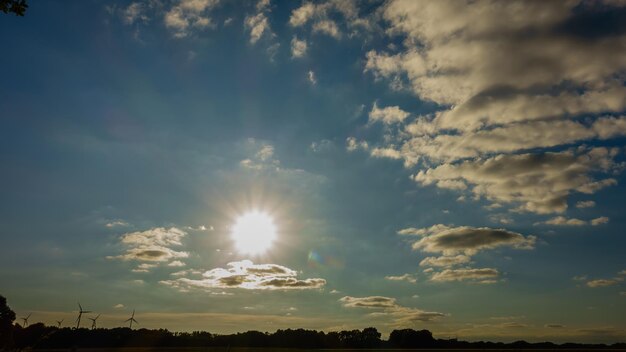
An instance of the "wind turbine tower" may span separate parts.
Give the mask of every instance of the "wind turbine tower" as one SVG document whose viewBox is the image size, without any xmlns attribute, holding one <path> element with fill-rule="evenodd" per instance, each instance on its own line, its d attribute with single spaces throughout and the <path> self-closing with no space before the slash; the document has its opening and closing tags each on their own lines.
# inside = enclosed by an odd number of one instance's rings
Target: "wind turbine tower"
<svg viewBox="0 0 626 352">
<path fill-rule="evenodd" d="M 125 322 L 130 322 L 130 327 L 132 330 L 132 325 L 134 321 L 137 325 L 139 323 L 134 319 L 135 311 L 134 309 L 131 316 L 129 319 L 125 320 Z"/>
<path fill-rule="evenodd" d="M 28 326 L 28 320 L 32 314 L 31 312 L 29 315 L 28 313 L 28 316 L 20 318 L 23 320 L 23 326 L 24 328 Z"/>
<path fill-rule="evenodd" d="M 76 329 L 78 329 L 80 325 L 81 318 L 83 313 L 91 313 L 91 311 L 89 311 L 83 310 L 83 309 L 79 302 L 78 303 L 79 309 L 79 313 L 78 317 L 76 321 L 77 322 Z"/>
<path fill-rule="evenodd" d="M 94 318 L 88 318 L 92 321 L 92 325 L 91 327 L 92 329 L 96 329 L 97 325 L 97 322 L 96 324 L 98 317 L 99 319 L 100 314 L 99 314 Z"/>
</svg>

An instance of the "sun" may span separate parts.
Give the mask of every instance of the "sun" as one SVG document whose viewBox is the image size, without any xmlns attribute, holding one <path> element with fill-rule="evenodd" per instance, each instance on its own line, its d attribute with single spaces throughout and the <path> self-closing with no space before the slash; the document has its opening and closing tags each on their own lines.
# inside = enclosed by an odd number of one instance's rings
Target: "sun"
<svg viewBox="0 0 626 352">
<path fill-rule="evenodd" d="M 232 228 L 231 235 L 236 247 L 239 252 L 253 255 L 260 254 L 268 250 L 276 238 L 276 227 L 271 217 L 266 213 L 258 211 L 251 211 L 240 216 L 235 222 Z"/>
</svg>

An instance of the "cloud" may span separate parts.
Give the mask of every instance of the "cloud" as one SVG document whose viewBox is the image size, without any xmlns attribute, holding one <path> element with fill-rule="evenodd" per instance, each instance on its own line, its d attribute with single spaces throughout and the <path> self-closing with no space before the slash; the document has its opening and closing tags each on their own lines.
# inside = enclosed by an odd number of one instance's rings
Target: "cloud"
<svg viewBox="0 0 626 352">
<path fill-rule="evenodd" d="M 307 74 L 308 81 L 313 85 L 316 85 L 317 83 L 317 79 L 315 74 L 314 71 L 310 70 L 309 70 Z"/>
<path fill-rule="evenodd" d="M 449 267 L 461 264 L 465 264 L 470 262 L 471 258 L 465 255 L 459 255 L 455 256 L 428 257 L 422 260 L 419 265 L 421 266 L 434 267 Z"/>
<path fill-rule="evenodd" d="M 299 58 L 304 57 L 307 52 L 308 48 L 307 41 L 298 39 L 297 36 L 294 36 L 291 41 L 291 50 L 292 58 Z"/>
<path fill-rule="evenodd" d="M 173 32 L 174 37 L 181 38 L 188 36 L 193 29 L 201 29 L 215 26 L 211 17 L 207 14 L 219 4 L 219 0 L 180 0 L 165 13 L 165 17 L 164 19 L 166 27 Z"/>
<path fill-rule="evenodd" d="M 409 113 L 401 109 L 397 106 L 390 106 L 382 108 L 378 107 L 376 102 L 372 105 L 372 109 L 369 113 L 369 121 L 372 122 L 380 121 L 386 124 L 391 124 L 404 121 L 409 115 Z"/>
<path fill-rule="evenodd" d="M 321 20 L 323 21 L 316 22 L 313 26 L 313 32 L 317 32 L 326 34 L 337 39 L 339 39 L 341 36 L 340 32 L 337 25 L 334 21 L 330 20 Z"/>
<path fill-rule="evenodd" d="M 339 299 L 343 306 L 349 308 L 360 308 L 378 310 L 377 312 L 368 314 L 372 317 L 388 316 L 393 318 L 397 325 L 409 325 L 416 322 L 426 322 L 436 320 L 447 315 L 437 312 L 428 312 L 415 308 L 405 307 L 397 304 L 395 298 L 380 296 L 357 297 L 345 296 Z"/>
<path fill-rule="evenodd" d="M 252 157 L 240 161 L 240 166 L 244 168 L 260 171 L 263 170 L 280 170 L 280 161 L 274 157 L 274 147 L 270 144 L 258 141 L 254 139 L 248 139 L 246 147 L 251 150 Z"/>
<path fill-rule="evenodd" d="M 606 224 L 609 222 L 609 218 L 604 216 L 603 217 L 599 217 L 591 220 L 591 225 L 596 226 L 604 224 Z"/>
<path fill-rule="evenodd" d="M 406 281 L 412 283 L 416 283 L 417 281 L 417 279 L 412 275 L 407 273 L 399 276 L 386 276 L 385 278 L 386 280 L 395 281 Z"/>
<path fill-rule="evenodd" d="M 359 17 L 359 11 L 355 1 L 349 0 L 328 0 L 330 1 L 314 2 L 304 1 L 301 6 L 292 11 L 289 21 L 289 25 L 293 27 L 301 27 L 311 23 L 311 28 L 314 33 L 320 33 L 328 35 L 339 40 L 342 36 L 342 32 L 336 20 L 342 19 L 346 26 L 352 33 L 356 33 L 358 28 L 367 28 L 371 26 L 370 21 Z"/>
<path fill-rule="evenodd" d="M 550 328 L 555 328 L 557 329 L 566 327 L 564 326 L 566 325 L 559 324 L 546 324 L 545 327 Z"/>
<path fill-rule="evenodd" d="M 581 209 L 594 207 L 597 204 L 593 201 L 580 201 L 576 203 L 576 208 L 577 208 Z"/>
<path fill-rule="evenodd" d="M 122 227 L 126 227 L 131 225 L 127 222 L 122 220 L 114 220 L 106 223 L 105 225 L 107 228 Z"/>
<path fill-rule="evenodd" d="M 494 280 L 499 277 L 499 273 L 497 269 L 491 268 L 463 268 L 461 269 L 446 269 L 440 272 L 437 272 L 432 275 L 430 279 L 432 281 L 438 282 L 461 281 L 471 280 L 480 283 L 484 283 L 488 284 L 497 282 Z"/>
<path fill-rule="evenodd" d="M 598 279 L 589 281 L 585 284 L 589 287 L 593 288 L 602 287 L 606 287 L 615 285 L 621 281 L 623 281 L 619 278 L 616 278 L 612 279 Z"/>
<path fill-rule="evenodd" d="M 115 309 L 123 309 L 125 306 L 122 304 L 117 304 L 112 307 Z"/>
<path fill-rule="evenodd" d="M 274 35 L 270 27 L 269 21 L 267 17 L 267 12 L 269 12 L 269 8 L 270 0 L 259 0 L 256 6 L 257 14 L 247 16 L 244 20 L 244 27 L 250 31 L 250 43 L 255 44 L 264 34 L 268 34 L 273 37 Z"/>
<path fill-rule="evenodd" d="M 567 218 L 563 216 L 558 216 L 541 223 L 544 223 L 542 224 L 561 226 L 582 226 L 587 224 L 587 222 L 579 219 L 573 218 Z"/>
<path fill-rule="evenodd" d="M 171 262 L 167 265 L 170 267 L 182 267 L 187 265 L 183 262 L 178 260 L 176 260 Z"/>
<path fill-rule="evenodd" d="M 537 2 L 509 1 L 502 3 L 485 0 L 462 2 L 450 0 L 435 1 L 391 0 L 380 7 L 379 12 L 385 21 L 387 35 L 404 37 L 403 45 L 366 52 L 364 71 L 375 79 L 388 81 L 392 90 L 409 90 L 421 100 L 435 103 L 434 111 L 420 116 L 409 115 L 387 131 L 380 141 L 367 140 L 371 156 L 403 160 L 406 168 L 417 169 L 413 179 L 423 186 L 432 185 L 457 192 L 472 192 L 475 199 L 486 199 L 494 203 L 517 206 L 517 210 L 543 214 L 564 212 L 567 208 L 567 199 L 574 191 L 590 195 L 617 182 L 604 175 L 619 172 L 624 165 L 613 162 L 618 149 L 601 147 L 604 140 L 626 136 L 626 116 L 621 115 L 626 107 L 626 90 L 623 73 L 626 68 L 626 33 L 619 28 L 608 27 L 589 33 L 576 24 L 589 18 L 601 24 L 617 4 L 597 2 Z M 586 140 L 600 148 L 567 149 Z M 397 153 L 373 154 L 378 149 L 393 149 Z"/>
<path fill-rule="evenodd" d="M 131 25 L 138 21 L 146 22 L 150 19 L 145 13 L 144 4 L 139 2 L 133 2 L 122 11 L 122 16 L 123 20 L 126 24 Z"/>
<path fill-rule="evenodd" d="M 503 229 L 498 229 L 483 227 L 479 228 L 467 226 L 451 227 L 439 224 L 429 228 L 416 230 L 414 232 L 419 234 L 423 237 L 412 244 L 413 249 L 433 253 L 442 253 L 447 256 L 456 255 L 460 253 L 469 256 L 473 255 L 480 251 L 499 247 L 506 246 L 518 249 L 533 249 L 536 241 L 536 236 L 525 236 L 521 234 Z"/>
<path fill-rule="evenodd" d="M 326 284 L 325 280 L 320 278 L 300 279 L 297 278 L 297 272 L 286 267 L 275 264 L 255 264 L 249 260 L 242 260 L 244 261 L 231 262 L 227 264 L 227 268 L 218 268 L 212 269 L 203 273 L 201 279 L 194 279 L 183 277 L 173 280 L 165 280 L 160 283 L 183 290 L 194 288 L 212 289 L 216 288 L 223 289 L 238 288 L 252 290 L 278 290 L 301 289 L 317 289 L 321 288 Z"/>
<path fill-rule="evenodd" d="M 354 137 L 348 137 L 346 140 L 346 149 L 350 152 L 355 151 L 359 149 L 367 150 L 369 147 L 367 142 L 363 141 L 359 141 Z"/>
<path fill-rule="evenodd" d="M 182 245 L 182 239 L 186 236 L 186 232 L 175 227 L 168 229 L 161 227 L 144 231 L 127 233 L 121 236 L 120 240 L 127 248 L 124 254 L 117 256 L 108 256 L 109 259 L 131 260 L 149 262 L 164 262 L 173 259 L 188 257 L 188 252 L 177 251 L 169 247 Z M 134 269 L 139 272 L 147 270 L 152 267 L 147 264 Z"/>
<path fill-rule="evenodd" d="M 381 296 L 358 297 L 345 296 L 339 299 L 345 307 L 356 308 L 390 308 L 397 307 L 396 300 L 392 298 Z"/>
<path fill-rule="evenodd" d="M 567 208 L 567 196 L 573 192 L 592 194 L 605 187 L 616 184 L 616 180 L 612 178 L 597 180 L 590 175 L 594 170 L 614 171 L 618 166 L 612 161 L 619 151 L 615 148 L 599 148 L 581 149 L 555 153 L 502 155 L 485 159 L 469 160 L 454 164 L 445 164 L 419 172 L 412 177 L 418 184 L 435 186 L 446 189 L 445 185 L 439 186 L 442 181 L 457 181 L 472 186 L 471 191 L 477 199 L 483 197 L 495 203 L 509 203 L 518 204 L 517 210 L 543 214 L 558 212 L 564 212 Z"/>
</svg>

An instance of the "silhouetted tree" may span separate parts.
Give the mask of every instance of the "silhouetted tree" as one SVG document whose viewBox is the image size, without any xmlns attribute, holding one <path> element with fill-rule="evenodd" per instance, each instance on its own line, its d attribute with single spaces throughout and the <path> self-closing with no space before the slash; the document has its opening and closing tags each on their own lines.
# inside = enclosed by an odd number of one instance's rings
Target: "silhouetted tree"
<svg viewBox="0 0 626 352">
<path fill-rule="evenodd" d="M 7 300 L 4 296 L 0 295 L 0 349 L 12 347 L 13 339 L 13 322 L 16 317 L 15 313 L 10 308 L 7 304 Z"/>
<path fill-rule="evenodd" d="M 430 348 L 435 346 L 436 341 L 433 337 L 431 332 L 427 330 L 416 331 L 412 329 L 404 329 L 400 330 L 393 330 L 389 338 L 389 342 L 393 347 L 404 348 Z"/>
<path fill-rule="evenodd" d="M 6 14 L 13 13 L 18 16 L 24 16 L 25 13 L 28 7 L 26 0 L 0 0 L 0 11 Z"/>
</svg>

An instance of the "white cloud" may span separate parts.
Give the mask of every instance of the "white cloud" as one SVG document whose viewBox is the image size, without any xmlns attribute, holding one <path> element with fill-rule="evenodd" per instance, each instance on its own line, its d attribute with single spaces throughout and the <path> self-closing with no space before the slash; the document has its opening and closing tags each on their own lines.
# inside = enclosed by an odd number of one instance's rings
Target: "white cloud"
<svg viewBox="0 0 626 352">
<path fill-rule="evenodd" d="M 373 74 L 376 79 L 388 80 L 392 89 L 410 89 L 419 99 L 435 102 L 437 111 L 410 121 L 403 119 L 392 126 L 379 143 L 368 140 L 371 156 L 402 159 L 406 168 L 419 168 L 413 178 L 421 185 L 433 185 L 458 192 L 472 192 L 476 199 L 485 198 L 493 203 L 518 205 L 517 210 L 543 214 L 564 212 L 567 208 L 567 197 L 574 192 L 592 194 L 602 188 L 617 183 L 613 178 L 603 176 L 621 170 L 623 166 L 614 162 L 617 150 L 603 147 L 572 150 L 565 149 L 585 141 L 601 141 L 626 135 L 626 116 L 614 116 L 626 110 L 626 90 L 623 73 L 626 68 L 626 34 L 603 34 L 591 40 L 571 29 L 581 15 L 576 6 L 583 6 L 587 12 L 610 11 L 598 3 L 508 1 L 504 3 L 481 0 L 469 2 L 448 1 L 390 0 L 381 7 L 380 12 L 388 25 L 387 34 L 406 36 L 402 47 L 392 47 L 389 52 L 374 49 L 366 54 L 364 71 Z M 397 153 L 373 152 L 390 148 Z"/>
<path fill-rule="evenodd" d="M 609 222 L 609 218 L 604 216 L 603 217 L 599 217 L 591 220 L 591 225 L 596 226 L 604 224 L 606 224 Z"/>
<path fill-rule="evenodd" d="M 346 140 L 346 149 L 350 152 L 355 151 L 359 149 L 367 150 L 369 147 L 367 142 L 363 141 L 359 141 L 354 137 L 348 137 Z"/>
<path fill-rule="evenodd" d="M 105 226 L 108 228 L 121 227 L 125 227 L 129 226 L 129 223 L 125 221 L 121 220 L 115 220 L 107 222 Z"/>
<path fill-rule="evenodd" d="M 314 2 L 304 1 L 301 6 L 293 10 L 288 23 L 293 27 L 301 27 L 311 23 L 312 32 L 325 34 L 337 39 L 342 38 L 342 32 L 337 21 L 341 21 L 342 25 L 345 25 L 346 29 L 351 31 L 350 35 L 355 34 L 361 29 L 370 29 L 372 26 L 370 19 L 359 17 L 357 2 L 352 0 L 327 0 L 329 1 Z"/>
<path fill-rule="evenodd" d="M 594 207 L 597 204 L 593 201 L 580 201 L 576 203 L 576 208 L 577 208 L 581 209 Z"/>
<path fill-rule="evenodd" d="M 217 288 L 222 289 L 238 288 L 252 290 L 285 290 L 318 289 L 323 287 L 326 283 L 325 279 L 317 278 L 301 279 L 297 278 L 297 272 L 286 267 L 275 264 L 255 264 L 248 260 L 227 263 L 227 268 L 216 268 L 205 272 L 200 279 L 184 277 L 173 280 L 165 280 L 160 283 L 183 290 L 188 290 L 192 288 L 213 289 Z"/>
<path fill-rule="evenodd" d="M 133 2 L 122 11 L 122 16 L 123 20 L 126 24 L 131 25 L 137 21 L 146 22 L 150 19 L 145 13 L 144 4 L 139 2 Z"/>
<path fill-rule="evenodd" d="M 174 227 L 168 229 L 160 227 L 144 231 L 127 233 L 121 236 L 121 243 L 127 247 L 124 254 L 116 256 L 108 256 L 109 259 L 131 260 L 149 262 L 164 262 L 172 259 L 185 258 L 189 256 L 188 252 L 177 251 L 169 247 L 182 245 L 182 239 L 186 236 L 186 232 Z M 151 268 L 153 264 L 140 265 L 134 271 L 144 272 Z"/>
<path fill-rule="evenodd" d="M 378 107 L 376 102 L 372 105 L 372 109 L 369 113 L 369 121 L 372 122 L 380 121 L 385 124 L 389 124 L 398 123 L 403 121 L 409 116 L 408 112 L 404 111 L 397 106 L 390 106 L 382 108 Z"/>
<path fill-rule="evenodd" d="M 391 281 L 406 281 L 410 283 L 415 283 L 418 281 L 417 280 L 414 275 L 412 275 L 407 273 L 402 275 L 396 276 L 386 276 L 385 279 Z"/>
<path fill-rule="evenodd" d="M 314 71 L 310 70 L 309 70 L 307 74 L 308 81 L 313 85 L 316 85 L 317 83 L 317 79 L 315 74 Z"/>
<path fill-rule="evenodd" d="M 563 216 L 557 216 L 542 223 L 549 225 L 564 226 L 580 226 L 587 225 L 587 222 L 579 219 L 573 218 L 567 218 Z"/>
<path fill-rule="evenodd" d="M 317 32 L 326 34 L 337 39 L 339 39 L 341 36 L 340 32 L 337 25 L 334 21 L 330 20 L 321 20 L 323 21 L 316 22 L 313 26 L 313 32 Z"/>
<path fill-rule="evenodd" d="M 269 11 L 269 0 L 260 0 L 256 6 L 257 14 L 247 16 L 244 20 L 244 27 L 250 31 L 250 44 L 255 44 L 265 33 L 273 37 L 274 35 L 271 30 L 267 14 Z"/>
<path fill-rule="evenodd" d="M 588 281 L 586 284 L 587 286 L 592 288 L 605 287 L 611 286 L 615 285 L 621 281 L 623 281 L 618 278 L 613 278 L 615 279 L 599 279 Z"/>
<path fill-rule="evenodd" d="M 123 309 L 125 306 L 122 304 L 117 304 L 112 307 L 115 309 Z"/>
<path fill-rule="evenodd" d="M 291 41 L 291 50 L 292 58 L 300 58 L 306 55 L 308 49 L 308 45 L 306 40 L 301 40 L 296 37 L 298 36 L 294 36 Z"/>
<path fill-rule="evenodd" d="M 511 203 L 519 205 L 518 210 L 543 214 L 547 213 L 564 212 L 567 208 L 567 196 L 573 192 L 592 194 L 605 187 L 616 184 L 616 180 L 612 178 L 598 180 L 592 179 L 591 172 L 597 170 L 612 171 L 618 167 L 613 160 L 619 150 L 599 147 L 591 149 L 581 149 L 556 153 L 501 155 L 486 159 L 470 160 L 454 164 L 447 163 L 430 169 L 420 171 L 412 177 L 418 183 L 424 185 L 438 185 L 442 181 L 457 181 L 472 185 L 471 192 L 478 198 L 483 197 L 495 203 Z"/>
<path fill-rule="evenodd" d="M 193 29 L 201 29 L 214 26 L 213 19 L 207 14 L 219 4 L 219 0 L 180 0 L 165 13 L 165 17 L 164 19 L 166 27 L 171 30 L 175 38 L 182 38 L 189 35 Z"/>
<path fill-rule="evenodd" d="M 170 267 L 182 267 L 187 265 L 183 262 L 179 260 L 176 260 L 171 262 L 167 265 Z"/>
</svg>

